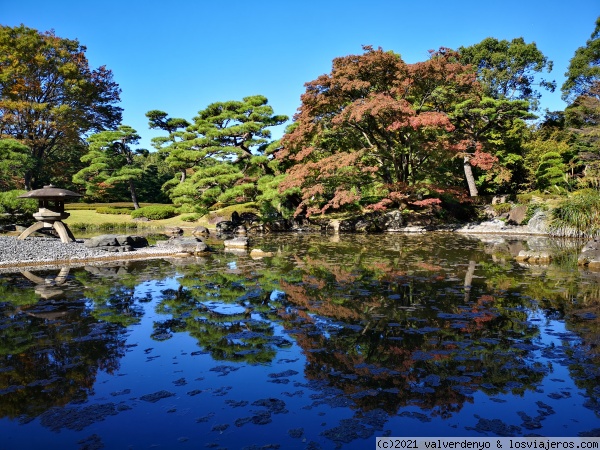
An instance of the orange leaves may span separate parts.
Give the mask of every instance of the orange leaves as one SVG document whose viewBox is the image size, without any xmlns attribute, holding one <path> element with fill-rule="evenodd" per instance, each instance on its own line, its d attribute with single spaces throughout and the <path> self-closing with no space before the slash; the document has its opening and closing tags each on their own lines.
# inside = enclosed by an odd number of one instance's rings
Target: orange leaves
<svg viewBox="0 0 600 450">
<path fill-rule="evenodd" d="M 488 170 L 492 168 L 494 164 L 498 161 L 498 158 L 486 152 L 481 152 L 483 151 L 476 150 L 474 154 L 469 157 L 469 161 L 472 166 L 482 168 L 480 169 Z"/>
<path fill-rule="evenodd" d="M 404 193 L 394 198 L 395 189 L 388 196 L 382 186 L 403 185 L 416 186 L 424 182 L 441 184 L 445 180 L 431 178 L 447 176 L 439 167 L 445 165 L 452 167 L 451 160 L 457 152 L 473 150 L 473 143 L 460 141 L 457 131 L 461 125 L 455 116 L 455 105 L 476 102 L 480 97 L 480 87 L 470 66 L 461 64 L 458 53 L 446 48 L 432 51 L 429 60 L 408 65 L 396 54 L 371 47 L 364 47 L 364 54 L 334 58 L 331 73 L 322 75 L 307 84 L 292 130 L 282 138 L 283 148 L 276 157 L 288 164 L 287 179 L 282 185 L 281 189 L 298 188 L 302 189 L 302 202 L 296 212 L 317 213 L 355 203 L 361 200 L 361 192 L 375 192 L 379 200 L 368 206 L 370 210 L 381 211 L 405 199 Z M 416 206 L 435 206 L 439 200 L 428 200 Z M 476 160 L 482 168 L 490 163 L 478 155 Z"/>
<path fill-rule="evenodd" d="M 441 200 L 437 198 L 427 198 L 429 199 L 425 199 L 412 202 L 410 203 L 413 205 L 422 207 L 435 206 L 441 205 Z"/>
</svg>

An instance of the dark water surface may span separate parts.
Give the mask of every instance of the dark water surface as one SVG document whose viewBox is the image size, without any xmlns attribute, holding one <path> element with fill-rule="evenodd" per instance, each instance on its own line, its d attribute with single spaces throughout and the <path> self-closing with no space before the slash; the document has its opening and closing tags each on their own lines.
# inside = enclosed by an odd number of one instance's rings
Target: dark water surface
<svg viewBox="0 0 600 450">
<path fill-rule="evenodd" d="M 575 264 L 579 244 L 538 238 L 480 238 L 441 234 L 420 235 L 332 236 L 273 235 L 253 240 L 253 246 L 275 253 L 272 257 L 252 259 L 247 252 L 229 253 L 218 247 L 207 257 L 123 263 L 119 265 L 0 275 L 0 449 L 81 449 L 212 448 L 351 449 L 374 448 L 376 436 L 571 436 L 600 434 L 600 275 L 579 270 Z M 520 249 L 551 248 L 555 260 L 548 266 L 523 266 L 513 259 Z"/>
</svg>

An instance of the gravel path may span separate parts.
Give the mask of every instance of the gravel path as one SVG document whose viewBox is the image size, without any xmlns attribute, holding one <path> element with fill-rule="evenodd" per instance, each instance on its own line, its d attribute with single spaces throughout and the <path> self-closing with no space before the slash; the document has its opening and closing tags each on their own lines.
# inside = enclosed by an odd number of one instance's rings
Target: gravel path
<svg viewBox="0 0 600 450">
<path fill-rule="evenodd" d="M 17 267 L 31 265 L 71 262 L 111 260 L 164 256 L 174 253 L 152 247 L 148 247 L 125 253 L 114 253 L 85 247 L 82 240 L 70 243 L 62 243 L 59 239 L 40 237 L 30 237 L 24 240 L 20 240 L 12 236 L 0 236 L 0 267 Z"/>
</svg>

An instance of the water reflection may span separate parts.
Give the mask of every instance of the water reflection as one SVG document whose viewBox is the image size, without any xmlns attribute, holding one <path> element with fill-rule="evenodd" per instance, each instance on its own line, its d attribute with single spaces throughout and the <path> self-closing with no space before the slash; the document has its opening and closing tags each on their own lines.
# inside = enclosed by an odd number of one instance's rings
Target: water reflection
<svg viewBox="0 0 600 450">
<path fill-rule="evenodd" d="M 553 388 L 559 369 L 564 368 L 586 399 L 581 406 L 599 415 L 600 382 L 599 331 L 600 286 L 598 275 L 576 270 L 577 245 L 558 245 L 551 241 L 484 239 L 437 235 L 368 237 L 337 235 L 334 240 L 313 236 L 270 236 L 254 243 L 273 256 L 253 260 L 247 252 L 217 252 L 198 258 L 135 262 L 38 273 L 6 274 L 0 278 L 2 347 L 0 353 L 0 415 L 26 422 L 55 407 L 84 402 L 94 397 L 94 387 L 100 373 L 115 375 L 123 362 L 153 348 L 138 349 L 126 339 L 133 330 L 143 331 L 150 342 L 183 355 L 204 355 L 226 373 L 243 367 L 282 368 L 280 372 L 255 382 L 256 391 L 266 390 L 265 383 L 285 384 L 298 372 L 282 369 L 291 360 L 284 356 L 297 351 L 301 356 L 302 372 L 294 387 L 310 393 L 295 413 L 325 406 L 350 412 L 341 413 L 340 427 L 312 431 L 339 444 L 379 430 L 386 421 L 402 420 L 439 421 L 437 426 L 458 417 L 466 423 L 474 419 L 465 412 L 482 397 L 501 403 L 520 398 L 533 398 L 539 415 L 519 414 L 518 422 L 490 432 L 519 434 L 544 428 L 544 420 L 554 412 L 547 402 L 568 398 L 566 391 Z M 541 266 L 519 264 L 514 257 L 521 249 L 554 245 L 554 262 Z M 461 434 L 483 433 L 482 418 Z M 178 386 L 199 378 L 182 370 Z M 151 372 L 161 381 L 164 372 Z M 129 409 L 136 407 L 135 401 L 125 404 Z M 283 389 L 278 396 L 293 395 Z M 209 387 L 218 393 L 224 386 Z"/>
</svg>

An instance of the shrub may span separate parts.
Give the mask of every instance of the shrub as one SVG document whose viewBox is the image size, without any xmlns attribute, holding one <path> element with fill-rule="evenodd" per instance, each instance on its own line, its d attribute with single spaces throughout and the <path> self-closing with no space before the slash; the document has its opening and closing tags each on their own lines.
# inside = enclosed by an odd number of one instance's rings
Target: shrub
<svg viewBox="0 0 600 450">
<path fill-rule="evenodd" d="M 550 226 L 551 233 L 558 236 L 581 237 L 586 238 L 600 236 L 600 192 L 592 189 L 587 189 L 575 193 L 568 198 L 562 201 L 552 212 L 552 220 Z"/>
<path fill-rule="evenodd" d="M 202 215 L 197 213 L 193 214 L 191 214 L 182 216 L 179 218 L 183 221 L 190 222 L 194 222 L 202 217 Z"/>
<path fill-rule="evenodd" d="M 496 204 L 492 205 L 492 209 L 494 210 L 496 214 L 501 215 L 507 213 L 509 213 L 513 207 L 514 206 L 510 203 L 499 203 L 501 204 Z"/>
<path fill-rule="evenodd" d="M 17 222 L 24 223 L 33 223 L 34 220 L 32 215 L 38 210 L 38 204 L 36 200 L 30 199 L 21 199 L 16 197 L 27 192 L 23 190 L 13 190 L 0 193 L 0 213 L 4 223 L 13 223 Z"/>
<path fill-rule="evenodd" d="M 136 218 L 145 217 L 151 220 L 160 220 L 170 218 L 176 216 L 177 212 L 174 206 L 168 205 L 155 205 L 153 206 L 148 206 L 144 207 L 134 210 L 130 213 L 132 218 Z"/>
<path fill-rule="evenodd" d="M 105 207 L 98 207 L 100 208 L 96 208 L 96 213 L 103 214 L 129 214 L 133 211 L 132 210 L 131 208 L 127 208 Z"/>
</svg>

